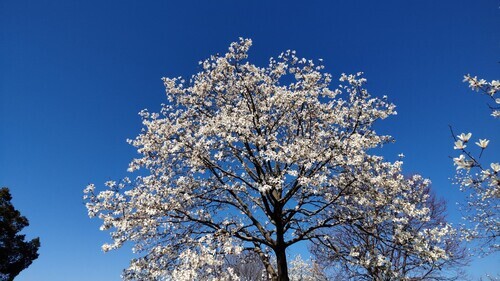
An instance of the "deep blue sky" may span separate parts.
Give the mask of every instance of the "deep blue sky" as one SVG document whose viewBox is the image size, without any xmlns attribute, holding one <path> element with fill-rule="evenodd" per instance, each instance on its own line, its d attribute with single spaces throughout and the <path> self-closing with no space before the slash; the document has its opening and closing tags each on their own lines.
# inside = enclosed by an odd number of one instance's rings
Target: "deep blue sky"
<svg viewBox="0 0 500 281">
<path fill-rule="evenodd" d="M 198 68 L 197 62 L 215 53 L 224 53 L 229 43 L 241 36 L 253 38 L 250 60 L 261 65 L 284 50 L 291 49 L 308 58 L 323 58 L 328 71 L 337 76 L 341 73 L 364 71 L 369 82 L 368 89 L 375 95 L 387 95 L 398 107 L 398 115 L 379 124 L 379 130 L 393 135 L 398 142 L 383 148 L 384 156 L 395 159 L 398 153 L 404 153 L 407 173 L 420 173 L 432 179 L 436 193 L 448 200 L 450 219 L 456 223 L 459 216 L 454 203 L 462 197 L 450 180 L 454 171 L 449 156 L 454 154 L 448 124 L 452 124 L 458 132 L 472 131 L 475 137 L 491 138 L 489 155 L 498 161 L 500 149 L 498 121 L 490 117 L 485 98 L 471 92 L 461 78 L 467 72 L 490 80 L 499 78 L 500 13 L 498 0 L 327 1 L 110 1 L 42 1 L 0 0 L 0 185 L 10 187 L 15 205 L 30 221 L 28 237 L 41 236 L 40 257 L 16 281 L 101 281 L 118 280 L 122 268 L 126 267 L 131 256 L 128 250 L 103 254 L 99 246 L 108 239 L 108 234 L 98 231 L 99 221 L 88 219 L 82 200 L 82 189 L 90 182 L 98 184 L 127 175 L 126 168 L 136 151 L 124 141 L 139 134 L 140 120 L 137 114 L 144 107 L 156 112 L 165 98 L 161 77 L 193 74 Z M 498 255 L 474 262 L 468 270 L 474 276 L 484 273 L 500 273 Z"/>
</svg>

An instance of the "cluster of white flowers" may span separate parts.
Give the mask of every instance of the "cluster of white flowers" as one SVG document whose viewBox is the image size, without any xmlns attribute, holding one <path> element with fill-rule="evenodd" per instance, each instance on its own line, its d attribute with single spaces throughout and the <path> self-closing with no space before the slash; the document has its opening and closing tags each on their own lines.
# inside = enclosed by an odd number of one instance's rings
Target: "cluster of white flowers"
<svg viewBox="0 0 500 281">
<path fill-rule="evenodd" d="M 445 206 L 430 195 L 430 181 L 425 179 L 418 175 L 406 178 L 401 175 L 401 163 L 397 161 L 396 165 L 386 163 L 387 170 L 382 172 L 368 174 L 367 177 L 373 179 L 373 186 L 379 190 L 379 197 L 374 199 L 367 197 L 361 201 L 354 199 L 346 205 L 356 210 L 356 204 L 363 204 L 364 215 L 359 213 L 353 222 L 331 230 L 322 237 L 319 244 L 313 248 L 313 252 L 324 265 L 330 267 L 339 267 L 344 273 L 343 278 L 353 278 L 361 276 L 368 280 L 408 280 L 426 277 L 446 280 L 457 275 L 452 269 L 457 265 L 464 256 L 458 242 L 457 231 L 445 222 L 443 215 Z M 383 199 L 388 201 L 382 204 L 368 204 L 365 202 L 375 202 Z"/>
<path fill-rule="evenodd" d="M 493 80 L 489 82 L 484 79 L 478 79 L 477 76 L 472 77 L 470 74 L 464 75 L 464 82 L 467 82 L 469 85 L 469 87 L 476 91 L 480 91 L 485 94 L 489 96 L 494 102 L 497 106 L 489 106 L 492 110 L 492 116 L 496 118 L 500 118 L 500 98 L 494 96 L 500 91 L 500 80 Z"/>
<path fill-rule="evenodd" d="M 225 258 L 229 255 L 237 255 L 241 253 L 242 248 L 231 243 L 231 239 L 225 241 L 224 245 L 214 245 L 212 244 L 221 240 L 217 239 L 214 239 L 208 235 L 201 239 L 199 248 L 188 248 L 179 255 L 179 263 L 172 273 L 172 280 L 181 281 L 203 280 L 212 281 L 233 281 L 240 280 L 232 267 L 224 266 L 226 265 Z M 202 243 L 206 240 L 207 244 Z"/>
<path fill-rule="evenodd" d="M 463 208 L 465 215 L 465 219 L 471 224 L 464 226 L 463 231 L 464 235 L 467 240 L 477 239 L 483 242 L 483 246 L 479 250 L 483 253 L 498 251 L 500 247 L 498 240 L 500 236 L 500 214 L 499 210 L 500 188 L 500 164 L 495 162 L 487 164 L 480 160 L 491 141 L 487 139 L 480 139 L 475 143 L 480 149 L 479 153 L 475 154 L 466 146 L 471 141 L 472 133 L 463 133 L 455 137 L 454 149 L 459 150 L 461 155 L 452 159 L 457 170 L 456 178 L 456 182 L 467 195 L 467 201 Z M 490 106 L 492 112 L 492 116 L 496 118 L 500 117 L 500 113 L 499 109 L 500 99 L 495 97 L 496 93 L 500 90 L 500 81 L 496 80 L 490 82 L 467 75 L 463 78 L 473 90 L 480 91 L 490 98 L 495 102 L 496 106 Z"/>
</svg>

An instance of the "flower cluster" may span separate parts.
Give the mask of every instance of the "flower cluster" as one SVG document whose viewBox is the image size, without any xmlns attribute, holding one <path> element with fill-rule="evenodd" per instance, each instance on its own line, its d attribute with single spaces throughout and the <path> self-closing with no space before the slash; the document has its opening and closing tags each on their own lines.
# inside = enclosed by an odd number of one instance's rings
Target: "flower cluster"
<svg viewBox="0 0 500 281">
<path fill-rule="evenodd" d="M 490 104 L 490 108 L 492 111 L 492 116 L 496 118 L 500 118 L 500 98 L 494 96 L 500 91 L 500 80 L 493 80 L 489 82 L 484 79 L 478 79 L 477 76 L 472 77 L 470 74 L 464 75 L 464 82 L 468 83 L 470 88 L 476 91 L 480 91 L 492 99 L 496 105 L 492 107 Z"/>
<path fill-rule="evenodd" d="M 313 252 L 322 265 L 326 267 L 336 269 L 340 275 L 337 279 L 384 280 L 419 280 L 425 278 L 431 280 L 452 280 L 458 275 L 454 268 L 466 258 L 458 240 L 457 231 L 446 223 L 443 215 L 445 208 L 443 203 L 430 194 L 429 181 L 417 175 L 410 177 L 402 177 L 399 168 L 392 167 L 392 172 L 386 171 L 382 174 L 388 177 L 376 183 L 382 197 L 388 201 L 384 204 L 370 205 L 364 205 L 365 215 L 359 214 L 355 220 L 338 228 L 330 229 L 321 237 L 313 248 Z M 377 178 L 377 174 L 372 173 L 368 177 Z M 349 206 L 356 205 L 356 202 L 350 202 Z M 371 198 L 364 198 L 363 203 Z"/>
</svg>

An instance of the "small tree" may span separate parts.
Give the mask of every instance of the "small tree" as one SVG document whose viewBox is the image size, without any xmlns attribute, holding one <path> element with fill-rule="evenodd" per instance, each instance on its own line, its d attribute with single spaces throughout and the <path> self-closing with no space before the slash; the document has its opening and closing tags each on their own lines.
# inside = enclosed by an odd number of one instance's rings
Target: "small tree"
<svg viewBox="0 0 500 281">
<path fill-rule="evenodd" d="M 29 266 L 38 256 L 37 252 L 40 245 L 39 238 L 35 238 L 28 242 L 25 241 L 25 235 L 19 234 L 20 231 L 29 224 L 28 220 L 15 209 L 11 202 L 12 197 L 8 188 L 4 187 L 0 189 L 0 280 L 5 281 L 11 281 L 23 270 Z"/>
<path fill-rule="evenodd" d="M 290 281 L 326 281 L 328 280 L 322 268 L 314 261 L 310 261 L 308 262 L 304 261 L 300 255 L 297 255 L 290 263 Z"/>
<path fill-rule="evenodd" d="M 376 206 L 367 212 L 374 212 L 377 217 L 367 217 L 348 225 L 343 225 L 325 234 L 311 249 L 317 259 L 323 266 L 343 274 L 344 279 L 355 280 L 457 280 L 461 275 L 461 269 L 468 261 L 465 251 L 455 230 L 445 222 L 445 203 L 429 193 L 428 181 L 418 176 L 414 176 L 408 179 L 407 190 L 402 189 L 400 194 L 391 197 L 394 202 Z M 411 202 L 422 212 L 414 212 L 410 207 L 406 211 L 396 210 L 392 206 L 399 203 Z"/>
<path fill-rule="evenodd" d="M 235 275 L 238 276 L 240 281 L 269 281 L 264 264 L 262 262 L 260 257 L 253 251 L 244 251 L 238 255 L 231 255 L 226 257 L 226 261 L 230 267 L 234 270 Z"/>
<path fill-rule="evenodd" d="M 401 164 L 385 162 L 381 157 L 370 155 L 368 151 L 390 141 L 390 136 L 378 135 L 372 127 L 375 122 L 394 114 L 394 106 L 383 98 L 372 97 L 364 87 L 366 80 L 360 75 L 342 75 L 338 89 L 330 89 L 331 75 L 324 73 L 322 65 L 296 56 L 294 51 L 287 51 L 275 59 L 271 58 L 267 67 L 259 67 L 246 60 L 252 40 L 243 39 L 230 45 L 229 52 L 222 56 L 214 56 L 200 63 L 202 70 L 187 82 L 180 78 L 164 78 L 168 100 L 159 113 L 141 112 L 144 128 L 141 134 L 131 142 L 142 156 L 131 162 L 129 171 L 146 170 L 134 180 L 126 178 L 119 182 L 109 181 L 107 190 L 96 193 L 93 183 L 84 190 L 90 217 L 97 216 L 103 220 L 102 230 L 112 229 L 113 243 L 103 245 L 105 251 L 121 247 L 125 241 L 133 241 L 135 251 L 143 255 L 134 260 L 123 275 L 125 279 L 160 280 L 171 278 L 178 280 L 229 280 L 237 277 L 233 268 L 226 266 L 225 257 L 239 254 L 244 250 L 254 251 L 260 258 L 271 280 L 289 281 L 286 249 L 301 241 L 312 241 L 325 230 L 376 214 L 364 212 L 370 206 L 390 201 L 385 197 L 397 192 L 404 183 L 401 178 L 393 179 L 393 175 L 399 173 Z M 395 208 L 412 206 L 417 212 L 419 208 L 409 201 L 407 205 L 397 204 Z M 354 205 L 348 204 L 353 196 L 364 202 Z"/>
<path fill-rule="evenodd" d="M 455 141 L 454 145 L 454 149 L 460 151 L 460 155 L 452 160 L 457 168 L 456 181 L 460 186 L 461 190 L 466 193 L 467 197 L 466 203 L 461 206 L 465 217 L 469 224 L 464 228 L 464 232 L 466 240 L 473 240 L 480 241 L 482 245 L 478 248 L 481 254 L 487 254 L 500 250 L 500 245 L 499 241 L 500 235 L 500 166 L 499 162 L 485 163 L 481 158 L 484 152 L 488 147 L 490 140 L 484 139 L 480 139 L 475 143 L 480 152 L 474 153 L 468 145 L 472 143 L 472 133 L 463 133 L 456 135 L 450 127 L 451 133 Z M 490 82 L 467 75 L 463 78 L 473 90 L 480 92 L 493 101 L 494 105 L 489 105 L 492 112 L 491 115 L 495 118 L 500 118 L 500 98 L 495 96 L 500 90 L 500 80 L 494 80 Z"/>
</svg>

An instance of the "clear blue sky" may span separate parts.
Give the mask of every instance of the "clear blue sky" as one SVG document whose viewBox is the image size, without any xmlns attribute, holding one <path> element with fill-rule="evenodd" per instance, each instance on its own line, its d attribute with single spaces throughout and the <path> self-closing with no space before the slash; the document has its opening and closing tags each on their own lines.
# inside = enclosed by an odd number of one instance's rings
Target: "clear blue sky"
<svg viewBox="0 0 500 281">
<path fill-rule="evenodd" d="M 384 155 L 393 159 L 401 152 L 406 155 L 406 173 L 420 173 L 432 179 L 436 192 L 448 201 L 450 219 L 456 223 L 459 216 L 453 203 L 462 196 L 449 181 L 454 172 L 449 156 L 454 154 L 448 123 L 458 131 L 472 131 L 475 137 L 490 137 L 490 159 L 500 159 L 500 137 L 498 120 L 490 118 L 485 98 L 471 92 L 461 78 L 467 72 L 489 80 L 500 78 L 500 3 L 496 0 L 322 1 L 110 1 L 46 1 L 0 0 L 0 185 L 10 187 L 14 204 L 30 221 L 28 237 L 41 236 L 40 258 L 19 276 L 18 281 L 116 281 L 132 254 L 127 250 L 103 254 L 99 246 L 108 239 L 108 234 L 98 231 L 100 221 L 88 219 L 82 200 L 82 190 L 90 182 L 98 184 L 127 175 L 126 168 L 136 152 L 124 140 L 137 136 L 140 129 L 139 111 L 145 107 L 155 112 L 165 100 L 161 76 L 188 76 L 198 70 L 197 62 L 212 54 L 225 52 L 229 43 L 241 36 L 253 38 L 254 44 L 250 54 L 253 62 L 264 65 L 268 58 L 288 49 L 295 49 L 300 56 L 324 59 L 328 71 L 335 74 L 364 71 L 372 94 L 387 95 L 398 107 L 398 115 L 380 124 L 379 130 L 393 135 L 397 142 L 384 148 Z M 476 276 L 484 272 L 499 273 L 500 260 L 498 256 L 476 261 L 467 271 Z"/>
</svg>

